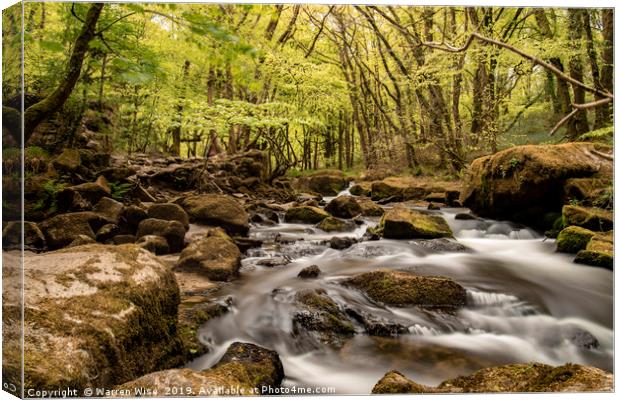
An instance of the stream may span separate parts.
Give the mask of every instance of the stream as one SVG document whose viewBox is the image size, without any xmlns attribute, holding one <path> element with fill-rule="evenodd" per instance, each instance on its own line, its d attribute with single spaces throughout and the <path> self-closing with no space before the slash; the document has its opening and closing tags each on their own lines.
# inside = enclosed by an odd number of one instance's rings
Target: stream
<svg viewBox="0 0 620 400">
<path fill-rule="evenodd" d="M 613 370 L 613 280 L 611 271 L 575 264 L 571 255 L 556 253 L 554 241 L 531 229 L 508 222 L 482 219 L 474 220 L 456 220 L 455 214 L 469 211 L 463 208 L 444 208 L 435 212 L 445 218 L 459 243 L 470 248 L 470 252 L 436 252 L 416 244 L 415 240 L 385 240 L 360 242 L 344 250 L 331 249 L 325 242 L 334 236 L 361 237 L 369 226 L 377 225 L 379 218 L 367 218 L 352 232 L 326 233 L 310 225 L 283 223 L 271 226 L 253 224 L 249 237 L 265 240 L 262 247 L 250 250 L 242 263 L 241 278 L 224 285 L 217 294 L 218 298 L 232 297 L 234 301 L 229 313 L 209 321 L 199 331 L 200 340 L 210 348 L 210 352 L 192 361 L 187 367 L 199 370 L 212 367 L 233 341 L 251 342 L 278 351 L 287 377 L 282 385 L 333 387 L 338 394 L 368 394 L 374 385 L 388 370 L 395 369 L 419 383 L 430 385 L 489 366 L 516 363 L 538 362 L 559 365 L 569 362 L 595 366 L 609 371 Z M 452 278 L 467 289 L 467 306 L 452 312 L 431 311 L 416 307 L 387 307 L 371 301 L 357 290 L 337 284 L 342 278 L 379 268 L 403 269 L 421 275 L 438 275 Z M 358 323 L 355 335 L 338 348 L 316 341 L 308 340 L 308 336 L 292 334 L 295 292 L 302 288 L 321 288 L 342 307 L 348 306 L 406 326 L 409 332 L 395 337 L 369 336 Z M 319 278 L 303 280 L 296 277 L 300 270 L 315 264 L 322 270 Z M 257 265 L 260 261 L 274 257 L 286 257 L 290 264 L 272 267 Z"/>
</svg>

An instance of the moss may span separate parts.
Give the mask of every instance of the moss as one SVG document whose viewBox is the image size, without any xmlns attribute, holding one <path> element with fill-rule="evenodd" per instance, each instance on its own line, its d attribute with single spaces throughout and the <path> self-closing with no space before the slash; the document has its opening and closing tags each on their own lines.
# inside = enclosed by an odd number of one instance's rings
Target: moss
<svg viewBox="0 0 620 400">
<path fill-rule="evenodd" d="M 586 248 L 588 243 L 595 233 L 587 229 L 574 226 L 569 226 L 560 232 L 557 238 L 557 249 L 559 252 L 572 253 L 576 253 Z"/>
<path fill-rule="evenodd" d="M 382 269 L 358 275 L 343 282 L 362 291 L 372 300 L 396 306 L 416 305 L 428 307 L 462 307 L 466 302 L 466 292 L 463 287 L 448 278 L 431 276 L 419 276 L 400 271 L 395 271 L 387 269 Z"/>
<path fill-rule="evenodd" d="M 295 314 L 294 321 L 310 331 L 316 331 L 321 333 L 320 337 L 324 342 L 338 343 L 338 335 L 350 336 L 356 332 L 353 325 L 335 302 L 322 290 L 303 289 L 297 292 L 295 298 L 298 304 L 301 305 L 302 312 Z"/>
<path fill-rule="evenodd" d="M 377 382 L 373 388 L 371 394 L 394 394 L 417 393 L 435 393 L 439 391 L 436 388 L 428 387 L 417 383 L 407 378 L 398 371 L 393 370 L 385 374 L 383 378 Z"/>
<path fill-rule="evenodd" d="M 352 195 L 359 196 L 371 196 L 371 185 L 370 183 L 362 182 L 363 183 L 356 184 L 352 186 L 349 190 L 349 191 Z"/>
<path fill-rule="evenodd" d="M 330 217 L 330 214 L 323 210 L 317 207 L 309 206 L 300 206 L 294 207 L 288 209 L 285 214 L 285 219 L 287 222 L 298 223 L 306 223 L 315 224 L 320 222 L 324 219 Z"/>
<path fill-rule="evenodd" d="M 429 215 L 402 207 L 396 207 L 386 212 L 383 217 L 380 223 L 380 228 L 383 232 L 384 237 L 394 239 L 413 239 L 417 238 L 424 239 L 429 239 L 453 236 L 451 229 L 442 217 L 435 215 Z"/>
<path fill-rule="evenodd" d="M 562 210 L 562 213 L 564 226 L 569 226 L 571 225 L 578 226 L 595 231 L 607 231 L 613 229 L 613 215 L 610 211 L 593 207 L 584 207 L 573 205 L 565 205 Z"/>
<path fill-rule="evenodd" d="M 578 252 L 574 261 L 575 263 L 588 265 L 592 266 L 601 267 L 613 270 L 613 255 L 606 252 L 595 251 L 591 250 L 582 250 Z"/>
<path fill-rule="evenodd" d="M 343 220 L 333 217 L 327 217 L 320 222 L 316 227 L 322 230 L 327 232 L 340 231 L 349 231 L 354 229 L 355 225 Z"/>
</svg>

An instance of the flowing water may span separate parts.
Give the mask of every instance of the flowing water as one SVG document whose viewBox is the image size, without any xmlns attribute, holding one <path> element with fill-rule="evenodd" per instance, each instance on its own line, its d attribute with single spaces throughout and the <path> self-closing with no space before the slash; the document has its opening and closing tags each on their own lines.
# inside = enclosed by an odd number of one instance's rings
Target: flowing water
<svg viewBox="0 0 620 400">
<path fill-rule="evenodd" d="M 203 369 L 212 366 L 233 341 L 252 342 L 277 351 L 282 359 L 286 375 L 284 385 L 334 387 L 339 394 L 368 394 L 374 385 L 388 370 L 395 369 L 420 383 L 434 385 L 446 379 L 473 372 L 487 366 L 535 361 L 555 365 L 571 362 L 596 366 L 611 371 L 613 362 L 612 323 L 612 273 L 606 270 L 574 264 L 571 256 L 555 253 L 555 243 L 530 229 L 507 222 L 487 220 L 456 220 L 454 215 L 467 209 L 446 208 L 436 212 L 446 219 L 459 242 L 473 250 L 469 252 L 433 252 L 409 240 L 362 241 L 345 250 L 333 250 L 324 242 L 334 236 L 354 236 L 361 238 L 367 227 L 377 225 L 378 219 L 367 218 L 354 232 L 333 234 L 320 231 L 311 225 L 280 223 L 274 226 L 252 226 L 250 236 L 265 240 L 263 248 L 250 250 L 241 270 L 241 278 L 224 286 L 217 296 L 235 298 L 231 312 L 208 322 L 199 331 L 201 341 L 210 347 L 210 352 L 188 364 L 193 369 Z M 422 275 L 440 275 L 452 278 L 467 289 L 468 302 L 464 308 L 453 312 L 430 311 L 415 307 L 386 307 L 368 300 L 361 292 L 337 284 L 341 278 L 382 267 L 407 270 Z M 368 336 L 359 324 L 356 334 L 339 348 L 308 339 L 309 335 L 293 335 L 294 292 L 302 288 L 322 288 L 338 303 L 408 327 L 409 332 L 395 337 Z M 302 280 L 296 277 L 300 270 L 315 263 L 323 272 L 317 280 Z M 291 263 L 275 267 L 257 265 L 258 261 L 274 257 L 287 257 Z"/>
</svg>

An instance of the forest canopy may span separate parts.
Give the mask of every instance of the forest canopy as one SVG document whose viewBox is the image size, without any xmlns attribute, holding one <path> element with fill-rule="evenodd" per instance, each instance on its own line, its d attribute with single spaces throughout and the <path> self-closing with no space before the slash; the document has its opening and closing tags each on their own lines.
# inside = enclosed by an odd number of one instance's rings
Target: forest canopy
<svg viewBox="0 0 620 400">
<path fill-rule="evenodd" d="M 474 157 L 517 144 L 611 138 L 613 119 L 613 9 L 550 9 L 491 7 L 410 7 L 404 6 L 200 4 L 114 4 L 29 2 L 24 4 L 25 82 L 25 123 L 31 126 L 34 142 L 45 121 L 56 118 L 62 126 L 54 140 L 67 144 L 85 116 L 101 116 L 107 123 L 97 129 L 107 150 L 120 153 L 164 153 L 186 157 L 238 152 L 256 148 L 269 152 L 274 174 L 320 168 L 409 168 L 417 174 L 436 167 L 457 173 Z M 5 59 L 3 67 L 4 115 L 14 108 L 19 91 L 19 61 Z M 20 15 L 6 11 L 3 16 L 6 53 L 20 45 L 9 36 L 20 29 Z"/>
</svg>

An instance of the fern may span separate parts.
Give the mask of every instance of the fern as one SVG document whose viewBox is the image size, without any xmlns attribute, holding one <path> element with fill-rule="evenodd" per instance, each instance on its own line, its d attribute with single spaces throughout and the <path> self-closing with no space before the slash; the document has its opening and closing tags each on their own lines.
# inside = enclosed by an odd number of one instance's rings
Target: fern
<svg viewBox="0 0 620 400">
<path fill-rule="evenodd" d="M 135 187 L 132 183 L 127 183 L 111 182 L 109 184 L 111 191 L 111 197 L 118 201 L 122 201 L 127 193 Z"/>
</svg>

